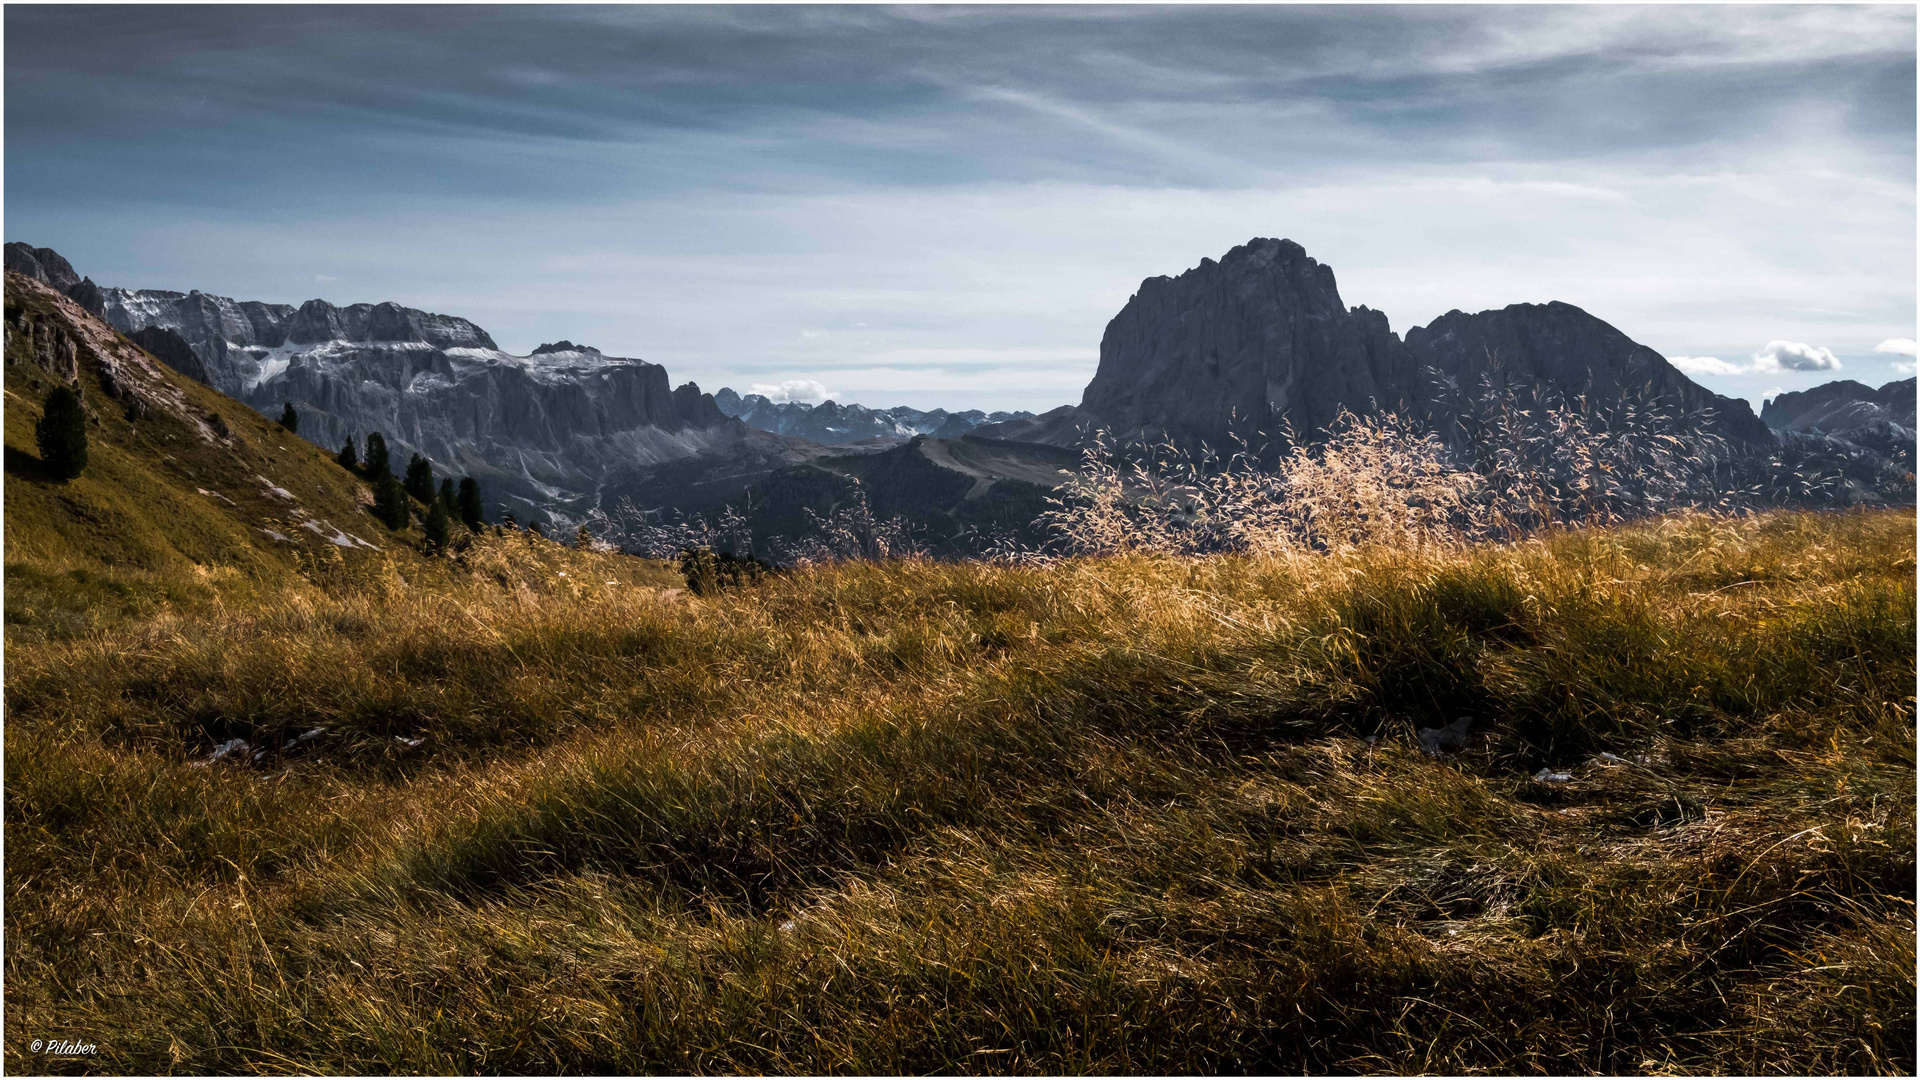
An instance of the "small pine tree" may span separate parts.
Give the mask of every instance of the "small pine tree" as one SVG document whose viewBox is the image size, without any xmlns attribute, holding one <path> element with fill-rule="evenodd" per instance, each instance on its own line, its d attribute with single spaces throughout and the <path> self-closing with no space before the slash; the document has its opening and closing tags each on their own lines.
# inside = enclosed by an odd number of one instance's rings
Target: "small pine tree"
<svg viewBox="0 0 1920 1080">
<path fill-rule="evenodd" d="M 414 454 L 410 458 L 405 474 L 404 485 L 407 492 L 422 503 L 432 502 L 434 495 L 433 475 L 430 461 L 418 454 Z"/>
<path fill-rule="evenodd" d="M 299 424 L 299 416 L 291 402 L 286 402 L 278 424 L 290 433 L 297 433 Z"/>
<path fill-rule="evenodd" d="M 389 472 L 375 481 L 374 515 L 390 529 L 396 531 L 402 530 L 408 525 L 411 513 L 407 494 L 400 481 Z"/>
<path fill-rule="evenodd" d="M 354 436 L 350 432 L 336 459 L 339 464 L 350 471 L 356 471 L 358 467 L 358 456 Z"/>
<path fill-rule="evenodd" d="M 450 514 L 455 512 L 456 506 L 453 480 L 449 477 L 442 480 L 437 496 L 437 500 L 445 504 L 448 508 Z"/>
<path fill-rule="evenodd" d="M 484 523 L 483 509 L 477 480 L 470 476 L 463 478 L 460 482 L 457 500 L 459 516 L 470 530 L 478 532 Z"/>
<path fill-rule="evenodd" d="M 371 480 L 378 481 L 382 476 L 391 476 L 391 470 L 388 446 L 380 432 L 371 432 L 367 437 L 363 472 Z"/>
<path fill-rule="evenodd" d="M 424 535 L 433 550 L 442 550 L 447 546 L 449 538 L 450 518 L 446 504 L 443 500 L 436 499 L 432 501 L 424 521 Z"/>
<path fill-rule="evenodd" d="M 42 417 L 36 425 L 36 437 L 43 465 L 50 474 L 62 481 L 78 477 L 87 465 L 88 451 L 84 412 L 78 395 L 67 385 L 56 385 L 46 396 Z"/>
</svg>

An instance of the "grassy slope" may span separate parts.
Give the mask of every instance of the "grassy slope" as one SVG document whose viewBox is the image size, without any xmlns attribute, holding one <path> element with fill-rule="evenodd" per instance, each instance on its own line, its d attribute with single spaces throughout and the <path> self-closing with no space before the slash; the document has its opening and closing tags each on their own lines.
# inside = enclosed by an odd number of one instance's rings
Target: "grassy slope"
<svg viewBox="0 0 1920 1080">
<path fill-rule="evenodd" d="M 312 521 L 331 537 L 342 531 L 381 549 L 386 561 L 414 567 L 418 528 L 399 535 L 389 533 L 362 508 L 369 500 L 364 484 L 333 462 L 331 454 L 300 439 L 241 403 L 158 364 L 107 325 L 40 284 L 9 272 L 6 283 L 8 328 L 5 376 L 5 449 L 6 617 L 10 632 L 31 628 L 50 633 L 71 633 L 103 618 L 155 612 L 162 607 L 284 583 L 304 566 L 367 563 L 369 548 L 337 546 L 302 524 Z M 90 415 L 88 468 L 72 482 L 54 482 L 40 471 L 34 431 L 45 395 L 58 377 L 34 359 L 36 326 L 77 343 L 82 398 Z M 123 401 L 107 395 L 100 378 L 100 350 L 116 353 L 135 393 L 150 405 L 139 419 L 130 419 Z M 223 437 L 206 419 L 216 415 L 227 433 Z"/>
<path fill-rule="evenodd" d="M 1027 568 L 912 563 L 819 568 L 711 599 L 663 595 L 622 560 L 517 536 L 485 538 L 431 587 L 393 575 L 332 592 L 297 589 L 186 618 L 167 613 L 63 640 L 8 634 L 6 1062 L 11 1071 L 644 1072 L 1913 1071 L 1914 1032 L 1914 519 L 1910 511 L 1671 521 L 1458 555 L 1298 560 L 1122 558 Z M 193 763 L 219 737 L 277 735 L 325 727 L 311 747 L 252 767 Z M 1491 720 L 1491 735 L 1457 758 L 1433 761 L 1410 749 L 1413 729 L 1465 713 Z M 98 1042 L 98 1062 L 50 1062 L 23 1049 L 44 1031 Z M 1570 783 L 1533 783 L 1542 765 L 1568 769 Z"/>
</svg>

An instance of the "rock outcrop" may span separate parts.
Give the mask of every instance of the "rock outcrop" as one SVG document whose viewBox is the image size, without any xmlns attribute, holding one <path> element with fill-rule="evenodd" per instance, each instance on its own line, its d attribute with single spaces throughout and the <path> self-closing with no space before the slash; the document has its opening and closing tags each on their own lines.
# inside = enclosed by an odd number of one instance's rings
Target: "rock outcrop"
<svg viewBox="0 0 1920 1080">
<path fill-rule="evenodd" d="M 200 382 L 207 383 L 208 377 L 205 366 L 183 337 L 166 327 L 150 326 L 132 332 L 127 336 L 135 343 L 174 370 Z"/>
<path fill-rule="evenodd" d="M 4 245 L 4 268 L 45 284 L 79 303 L 85 310 L 98 314 L 102 304 L 101 289 L 90 279 L 81 277 L 66 260 L 51 248 L 36 248 L 24 243 L 11 242 Z"/>
</svg>

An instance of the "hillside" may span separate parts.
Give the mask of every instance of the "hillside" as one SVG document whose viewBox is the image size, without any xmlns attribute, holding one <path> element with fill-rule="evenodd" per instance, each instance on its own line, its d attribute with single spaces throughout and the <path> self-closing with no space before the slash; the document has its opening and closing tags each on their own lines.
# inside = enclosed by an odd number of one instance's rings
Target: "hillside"
<svg viewBox="0 0 1920 1080">
<path fill-rule="evenodd" d="M 162 598 L 177 600 L 218 583 L 272 585 L 317 566 L 358 565 L 375 556 L 405 565 L 417 560 L 418 530 L 393 535 L 369 515 L 367 487 L 323 451 L 241 404 L 165 366 L 67 297 L 11 271 L 6 277 L 5 468 L 6 619 L 9 627 L 70 627 L 114 610 L 145 610 Z M 34 431 L 45 395 L 58 381 L 78 386 L 88 419 L 89 463 L 79 478 L 56 482 L 41 470 Z"/>
<path fill-rule="evenodd" d="M 27 1041 L 54 1032 L 95 1043 L 99 1057 L 51 1066 L 112 1073 L 549 1074 L 1912 1073 L 1915 1067 L 1914 516 L 1907 511 L 1692 516 L 1494 547 L 1266 558 L 1115 557 L 1016 567 L 919 561 L 828 565 L 701 597 L 621 581 L 627 558 L 491 536 L 474 572 L 423 585 L 278 595 L 57 641 L 7 632 L 5 1065 L 14 1073 L 49 1069 Z M 249 762 L 213 754 L 236 739 L 272 749 Z"/>
</svg>

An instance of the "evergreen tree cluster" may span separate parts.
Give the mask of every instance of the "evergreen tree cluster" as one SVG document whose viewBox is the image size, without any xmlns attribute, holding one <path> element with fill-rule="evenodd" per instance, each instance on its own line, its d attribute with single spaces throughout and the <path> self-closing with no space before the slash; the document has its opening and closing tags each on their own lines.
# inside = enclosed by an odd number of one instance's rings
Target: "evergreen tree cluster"
<svg viewBox="0 0 1920 1080">
<path fill-rule="evenodd" d="M 341 466 L 365 478 L 374 487 L 374 516 L 395 532 L 405 528 L 416 514 L 420 515 L 425 539 L 436 549 L 444 549 L 451 540 L 451 525 L 456 517 L 472 532 L 478 532 L 485 524 L 478 480 L 470 476 L 462 478 L 456 486 L 452 477 L 442 479 L 436 489 L 432 461 L 419 454 L 411 454 L 403 480 L 393 475 L 389 447 L 380 432 L 368 433 L 363 454 L 350 434 L 335 459 Z M 424 513 L 413 506 L 415 500 L 425 507 Z"/>
</svg>

